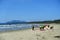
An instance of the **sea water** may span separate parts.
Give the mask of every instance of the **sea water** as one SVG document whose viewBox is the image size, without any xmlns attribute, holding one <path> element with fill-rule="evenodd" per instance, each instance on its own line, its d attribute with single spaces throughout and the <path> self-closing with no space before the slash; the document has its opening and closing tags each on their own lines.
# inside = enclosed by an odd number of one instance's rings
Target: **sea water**
<svg viewBox="0 0 60 40">
<path fill-rule="evenodd" d="M 27 29 L 32 27 L 32 25 L 35 25 L 35 27 L 38 27 L 36 26 L 40 24 L 11 24 L 13 25 L 0 25 L 0 31 L 7 31 L 14 30 L 18 30 Z"/>
</svg>

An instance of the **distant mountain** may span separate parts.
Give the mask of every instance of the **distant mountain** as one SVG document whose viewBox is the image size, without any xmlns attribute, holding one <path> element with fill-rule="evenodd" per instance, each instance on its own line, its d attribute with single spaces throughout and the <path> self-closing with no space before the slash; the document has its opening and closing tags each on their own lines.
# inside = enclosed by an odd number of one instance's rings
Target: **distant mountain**
<svg viewBox="0 0 60 40">
<path fill-rule="evenodd" d="M 11 24 L 9 25 L 14 24 L 22 24 L 27 23 L 25 21 L 15 20 L 11 20 L 13 21 L 9 21 L 4 23 L 0 23 L 0 25 L 4 25 Z"/>
<path fill-rule="evenodd" d="M 10 21 L 6 22 L 6 24 L 16 24 L 25 23 L 25 21 L 15 20 Z"/>
<path fill-rule="evenodd" d="M 9 21 L 6 23 L 17 22 L 24 22 L 26 21 L 15 20 L 11 20 L 13 21 Z"/>
</svg>

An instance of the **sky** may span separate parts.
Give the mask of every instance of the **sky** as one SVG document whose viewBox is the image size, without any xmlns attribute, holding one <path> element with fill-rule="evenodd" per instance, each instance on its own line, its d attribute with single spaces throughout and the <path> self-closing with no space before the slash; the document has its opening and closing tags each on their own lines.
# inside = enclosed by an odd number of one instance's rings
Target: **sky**
<svg viewBox="0 0 60 40">
<path fill-rule="evenodd" d="M 6 22 L 11 20 L 15 20 L 28 21 L 36 21 L 49 20 L 60 19 L 60 0 L 0 0 L 0 22 Z"/>
</svg>

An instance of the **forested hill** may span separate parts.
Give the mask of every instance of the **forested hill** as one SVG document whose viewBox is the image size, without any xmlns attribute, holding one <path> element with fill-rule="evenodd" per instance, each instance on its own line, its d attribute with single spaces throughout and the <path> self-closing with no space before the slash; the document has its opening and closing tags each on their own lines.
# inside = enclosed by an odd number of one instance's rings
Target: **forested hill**
<svg viewBox="0 0 60 40">
<path fill-rule="evenodd" d="M 31 23 L 60 23 L 60 18 L 59 20 L 55 20 L 45 21 L 38 21 L 28 22 Z"/>
</svg>

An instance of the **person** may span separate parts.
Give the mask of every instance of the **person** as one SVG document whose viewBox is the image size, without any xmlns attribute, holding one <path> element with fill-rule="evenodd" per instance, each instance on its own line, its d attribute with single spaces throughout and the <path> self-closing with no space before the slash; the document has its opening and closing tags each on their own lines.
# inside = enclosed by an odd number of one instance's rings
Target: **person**
<svg viewBox="0 0 60 40">
<path fill-rule="evenodd" d="M 50 26 L 51 25 L 48 25 L 48 29 Z"/>
<path fill-rule="evenodd" d="M 45 26 L 41 26 L 39 27 L 41 31 L 43 31 Z"/>
<path fill-rule="evenodd" d="M 53 29 L 53 26 L 51 26 L 50 29 Z"/>
<path fill-rule="evenodd" d="M 32 26 L 32 30 L 34 30 L 34 26 Z"/>
<path fill-rule="evenodd" d="M 51 25 L 46 25 L 45 28 L 45 30 L 48 30 L 50 26 Z"/>
</svg>

